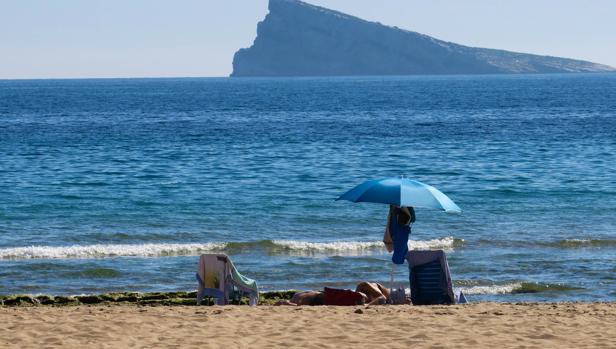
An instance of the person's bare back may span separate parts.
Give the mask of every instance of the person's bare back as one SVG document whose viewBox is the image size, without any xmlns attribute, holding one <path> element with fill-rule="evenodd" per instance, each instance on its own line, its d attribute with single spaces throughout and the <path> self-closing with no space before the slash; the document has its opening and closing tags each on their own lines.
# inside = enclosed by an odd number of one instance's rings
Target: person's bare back
<svg viewBox="0 0 616 349">
<path fill-rule="evenodd" d="M 317 305 L 324 305 L 324 297 L 323 292 L 319 291 L 301 291 L 303 292 L 298 292 L 294 294 L 291 300 L 279 301 L 274 305 L 288 305 L 295 306 L 308 305 L 312 306 Z"/>
<path fill-rule="evenodd" d="M 323 292 L 319 291 L 305 291 L 303 292 L 298 292 L 292 297 L 291 302 L 300 305 L 323 305 L 324 301 Z"/>
</svg>

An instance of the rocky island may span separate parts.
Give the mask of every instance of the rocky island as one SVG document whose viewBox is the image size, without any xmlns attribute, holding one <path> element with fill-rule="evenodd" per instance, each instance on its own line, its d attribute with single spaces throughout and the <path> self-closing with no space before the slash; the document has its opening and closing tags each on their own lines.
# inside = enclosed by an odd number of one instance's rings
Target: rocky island
<svg viewBox="0 0 616 349">
<path fill-rule="evenodd" d="M 387 26 L 295 0 L 269 0 L 269 14 L 257 25 L 257 36 L 252 46 L 238 51 L 234 54 L 232 77 L 259 76 L 333 76 L 358 75 L 466 74 L 560 73 L 583 72 L 603 72 L 616 71 L 612 67 L 586 61 L 513 52 L 502 50 L 470 47 L 441 40 L 415 32 Z"/>
</svg>

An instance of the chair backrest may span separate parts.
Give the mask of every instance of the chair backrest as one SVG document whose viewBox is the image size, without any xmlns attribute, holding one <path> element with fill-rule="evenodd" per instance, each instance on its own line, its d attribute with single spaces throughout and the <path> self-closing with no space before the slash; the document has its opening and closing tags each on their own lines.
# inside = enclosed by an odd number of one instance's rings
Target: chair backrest
<svg viewBox="0 0 616 349">
<path fill-rule="evenodd" d="M 196 276 L 199 284 L 198 299 L 199 304 L 204 296 L 209 296 L 218 299 L 218 304 L 223 305 L 228 303 L 229 295 L 229 279 L 230 275 L 229 260 L 225 254 L 205 254 L 200 256 L 199 264 Z"/>
<path fill-rule="evenodd" d="M 444 251 L 440 250 L 434 251 L 410 251 L 407 255 L 407 260 L 409 264 L 411 293 L 411 300 L 414 305 L 449 304 L 454 304 L 455 302 L 449 269 L 446 257 Z"/>
<path fill-rule="evenodd" d="M 246 292 L 250 296 L 249 304 L 256 305 L 259 300 L 258 286 L 255 280 L 246 277 L 238 272 L 229 257 L 225 254 L 204 254 L 200 256 L 198 269 L 196 275 L 198 282 L 198 290 L 197 301 L 198 305 L 206 295 L 218 299 L 217 305 L 222 305 L 229 304 L 230 297 L 232 293 L 239 297 Z"/>
</svg>

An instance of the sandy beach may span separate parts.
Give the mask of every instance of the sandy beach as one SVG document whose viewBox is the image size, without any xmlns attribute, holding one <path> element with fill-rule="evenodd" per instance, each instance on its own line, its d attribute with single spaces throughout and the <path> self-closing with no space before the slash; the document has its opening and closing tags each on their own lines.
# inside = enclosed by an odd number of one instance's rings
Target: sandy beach
<svg viewBox="0 0 616 349">
<path fill-rule="evenodd" d="M 401 306 L 343 307 L 320 307 L 228 306 L 224 307 L 148 306 L 125 305 L 115 306 L 19 307 L 0 307 L 0 348 L 62 347 L 67 348 L 117 348 L 138 347 L 219 348 L 344 348 L 348 347 L 419 348 L 616 348 L 616 303 L 532 303 L 509 304 L 479 303 L 462 306 L 439 306 L 423 307 Z"/>
</svg>

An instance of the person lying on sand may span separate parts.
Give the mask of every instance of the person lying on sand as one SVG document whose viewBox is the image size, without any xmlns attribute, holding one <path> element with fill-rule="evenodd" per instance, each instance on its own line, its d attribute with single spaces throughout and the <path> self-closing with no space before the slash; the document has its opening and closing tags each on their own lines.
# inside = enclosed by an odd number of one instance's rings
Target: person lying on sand
<svg viewBox="0 0 616 349">
<path fill-rule="evenodd" d="M 380 284 L 378 283 L 360 282 L 355 290 L 361 294 L 363 299 L 362 304 L 372 305 L 381 304 L 386 304 L 389 297 L 389 290 Z M 274 305 L 291 305 L 293 306 L 308 305 L 312 306 L 317 305 L 325 305 L 324 298 L 324 292 L 320 291 L 302 291 L 294 294 L 291 300 L 279 301 Z"/>
<path fill-rule="evenodd" d="M 390 291 L 382 285 L 378 283 L 364 282 L 360 282 L 356 288 L 356 292 L 360 292 L 366 296 L 366 303 L 370 305 L 375 304 L 386 304 L 390 297 Z"/>
<path fill-rule="evenodd" d="M 289 305 L 308 305 L 312 306 L 319 305 L 324 305 L 324 293 L 321 291 L 306 291 L 302 292 L 299 292 L 293 295 Z"/>
</svg>

